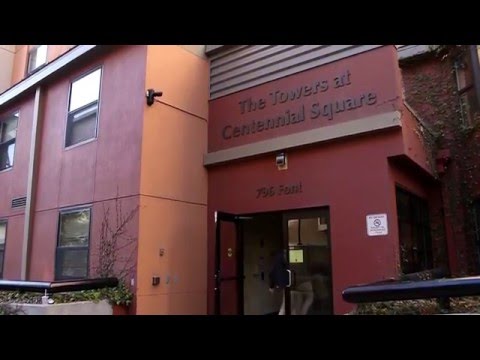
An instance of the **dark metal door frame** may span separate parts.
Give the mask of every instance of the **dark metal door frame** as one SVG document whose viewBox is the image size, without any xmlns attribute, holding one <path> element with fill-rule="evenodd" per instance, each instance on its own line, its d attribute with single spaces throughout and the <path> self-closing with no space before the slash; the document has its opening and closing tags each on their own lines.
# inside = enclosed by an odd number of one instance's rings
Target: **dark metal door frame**
<svg viewBox="0 0 480 360">
<path fill-rule="evenodd" d="M 290 267 L 290 260 L 289 241 L 288 222 L 289 216 L 289 212 L 285 211 L 286 212 L 282 212 L 282 222 L 283 244 L 283 248 L 286 253 L 287 268 L 289 272 L 290 280 L 290 284 L 284 288 L 284 292 L 283 296 L 284 296 L 285 315 L 291 315 L 291 286 L 293 281 L 292 274 Z"/>
<path fill-rule="evenodd" d="M 215 214 L 215 272 L 214 276 L 215 282 L 215 300 L 214 307 L 215 315 L 221 315 L 221 285 L 222 281 L 237 281 L 237 313 L 242 316 L 244 312 L 244 274 L 243 251 L 243 240 L 242 236 L 243 232 L 243 220 L 252 218 L 224 212 L 218 211 Z M 229 222 L 234 224 L 235 230 L 236 257 L 237 267 L 236 276 L 222 277 L 221 274 L 221 222 Z"/>
<path fill-rule="evenodd" d="M 237 312 L 240 316 L 244 314 L 244 264 L 243 221 L 245 220 L 252 219 L 256 214 L 250 216 L 239 215 L 226 212 L 217 211 L 215 214 L 215 271 L 214 275 L 215 283 L 214 312 L 217 316 L 221 314 L 221 285 L 222 281 L 237 281 Z M 330 293 L 333 297 L 332 260 L 332 246 L 330 230 L 330 210 L 328 206 L 324 207 L 290 210 L 281 210 L 282 217 L 283 247 L 286 249 L 287 265 L 290 271 L 290 262 L 288 236 L 288 220 L 314 217 L 326 211 L 328 218 L 328 243 L 330 259 Z M 229 222 L 235 225 L 235 232 L 237 252 L 237 271 L 236 276 L 221 278 L 221 222 Z M 291 306 L 290 287 L 285 287 L 285 315 L 291 315 Z M 331 310 L 333 314 L 333 307 Z"/>
</svg>

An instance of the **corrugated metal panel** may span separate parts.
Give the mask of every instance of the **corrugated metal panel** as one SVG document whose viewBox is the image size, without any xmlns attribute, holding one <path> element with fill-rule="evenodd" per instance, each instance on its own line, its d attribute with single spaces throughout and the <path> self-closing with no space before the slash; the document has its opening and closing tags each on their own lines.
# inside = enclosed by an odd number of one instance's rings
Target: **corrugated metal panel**
<svg viewBox="0 0 480 360">
<path fill-rule="evenodd" d="M 309 69 L 382 46 L 383 45 L 240 45 L 227 48 L 210 56 L 210 95 L 211 99 L 217 98 L 267 82 Z"/>
</svg>

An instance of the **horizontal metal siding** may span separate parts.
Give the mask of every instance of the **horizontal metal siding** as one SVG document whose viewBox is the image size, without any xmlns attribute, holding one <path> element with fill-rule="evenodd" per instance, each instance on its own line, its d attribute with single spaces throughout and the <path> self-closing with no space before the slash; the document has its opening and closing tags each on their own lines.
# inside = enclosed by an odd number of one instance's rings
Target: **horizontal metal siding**
<svg viewBox="0 0 480 360">
<path fill-rule="evenodd" d="M 306 70 L 382 46 L 383 45 L 238 45 L 214 54 L 210 57 L 210 98 L 214 99 L 223 96 Z"/>
</svg>

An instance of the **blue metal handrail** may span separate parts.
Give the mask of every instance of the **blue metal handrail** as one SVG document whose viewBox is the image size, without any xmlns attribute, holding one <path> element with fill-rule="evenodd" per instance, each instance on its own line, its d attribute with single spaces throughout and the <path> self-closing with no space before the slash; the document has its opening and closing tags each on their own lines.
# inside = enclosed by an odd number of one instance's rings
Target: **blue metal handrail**
<svg viewBox="0 0 480 360">
<path fill-rule="evenodd" d="M 428 299 L 436 298 L 441 299 L 446 299 L 453 297 L 475 296 L 480 295 L 480 276 L 472 276 L 474 277 L 449 278 L 415 281 L 384 281 L 376 283 L 352 286 L 347 288 L 342 292 L 342 296 L 345 301 L 351 303 L 360 303 L 401 300 Z"/>
<path fill-rule="evenodd" d="M 119 283 L 117 278 L 98 278 L 94 279 L 89 279 L 67 280 L 47 282 L 37 281 L 4 280 L 0 280 L 0 291 L 16 291 L 33 292 L 44 293 L 46 292 L 50 294 L 55 293 L 68 292 L 97 289 L 111 287 L 116 287 Z"/>
</svg>

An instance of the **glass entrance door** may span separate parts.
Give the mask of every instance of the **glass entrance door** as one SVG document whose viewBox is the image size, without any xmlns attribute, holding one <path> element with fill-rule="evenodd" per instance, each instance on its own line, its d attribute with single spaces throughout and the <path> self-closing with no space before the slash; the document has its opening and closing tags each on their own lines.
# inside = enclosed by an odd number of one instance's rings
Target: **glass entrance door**
<svg viewBox="0 0 480 360">
<path fill-rule="evenodd" d="M 283 216 L 284 242 L 287 253 L 287 260 L 291 275 L 290 286 L 285 287 L 285 315 L 310 315 L 333 314 L 331 268 L 331 253 L 329 229 L 329 209 L 325 209 L 286 212 Z"/>
</svg>

